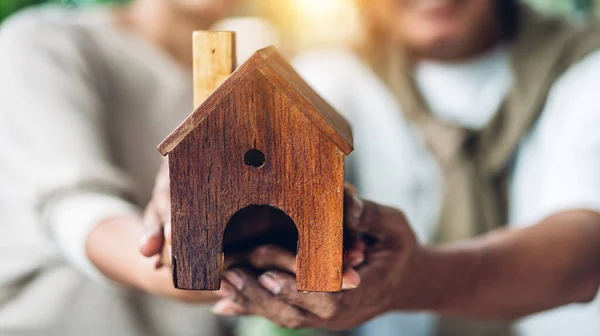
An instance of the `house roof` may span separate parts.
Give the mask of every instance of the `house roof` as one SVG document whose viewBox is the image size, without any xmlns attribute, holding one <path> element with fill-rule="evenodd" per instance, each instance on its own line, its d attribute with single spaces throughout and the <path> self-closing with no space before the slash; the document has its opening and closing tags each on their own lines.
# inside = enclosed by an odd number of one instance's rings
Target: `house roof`
<svg viewBox="0 0 600 336">
<path fill-rule="evenodd" d="M 271 46 L 256 52 L 243 64 L 239 67 L 187 118 L 157 147 L 161 155 L 166 155 L 170 152 L 216 108 L 222 100 L 230 94 L 247 75 L 256 71 L 260 72 L 300 108 L 299 109 L 327 139 L 336 145 L 347 156 L 353 149 L 353 140 L 351 127 L 347 121 L 310 87 L 294 70 L 290 64 L 280 55 L 275 47 Z"/>
</svg>

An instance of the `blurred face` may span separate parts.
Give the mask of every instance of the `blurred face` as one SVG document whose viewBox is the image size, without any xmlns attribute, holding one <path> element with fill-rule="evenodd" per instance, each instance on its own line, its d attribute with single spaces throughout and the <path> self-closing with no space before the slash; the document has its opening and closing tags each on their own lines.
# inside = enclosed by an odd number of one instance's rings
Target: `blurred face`
<svg viewBox="0 0 600 336">
<path fill-rule="evenodd" d="M 194 17 L 201 19 L 207 18 L 212 19 L 219 19 L 229 15 L 240 1 L 241 0 L 165 0 L 171 3 L 175 9 L 187 16 Z"/>
<path fill-rule="evenodd" d="M 500 36 L 500 25 L 497 18 L 496 7 L 496 0 L 376 0 L 369 3 L 375 4 L 379 3 L 379 12 L 386 22 L 384 30 L 397 42 L 401 43 L 408 51 L 419 57 L 438 59 L 457 59 L 469 57 L 485 49 L 496 42 Z"/>
</svg>

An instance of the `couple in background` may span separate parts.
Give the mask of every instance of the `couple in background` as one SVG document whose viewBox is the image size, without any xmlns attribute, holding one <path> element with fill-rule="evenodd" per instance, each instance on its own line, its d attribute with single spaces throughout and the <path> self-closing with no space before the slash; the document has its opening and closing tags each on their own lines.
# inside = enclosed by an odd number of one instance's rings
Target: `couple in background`
<svg viewBox="0 0 600 336">
<path fill-rule="evenodd" d="M 51 335 L 218 335 L 224 331 L 216 316 L 199 303 L 217 302 L 215 313 L 225 315 L 258 314 L 284 326 L 347 330 L 390 311 L 415 311 L 415 315 L 391 314 L 361 327 L 364 334 L 395 335 L 401 330 L 410 335 L 597 335 L 600 331 L 598 303 L 563 308 L 515 325 L 505 322 L 557 306 L 594 300 L 600 280 L 600 124 L 598 88 L 600 73 L 600 30 L 593 24 L 578 26 L 546 17 L 513 0 L 402 1 L 384 0 L 357 0 L 365 34 L 356 44 L 343 50 L 317 51 L 299 56 L 293 63 L 300 74 L 353 124 L 356 150 L 348 159 L 348 180 L 357 186 L 360 197 L 377 202 L 364 202 L 350 192 L 353 218 L 346 218 L 346 226 L 370 237 L 359 260 L 348 272 L 361 279 L 359 287 L 335 294 L 291 293 L 293 277 L 271 269 L 257 279 L 238 269 L 231 270 L 221 293 L 178 291 L 173 288 L 168 268 L 155 266 L 169 216 L 168 179 L 154 147 L 189 114 L 192 100 L 191 31 L 211 28 L 235 7 L 235 0 L 137 0 L 128 6 L 73 10 L 46 8 L 28 10 L 6 21 L 0 29 L 0 142 L 6 153 L 0 164 L 1 260 L 6 270 L 0 278 L 0 330 Z M 280 255 L 278 268 L 293 272 L 294 257 L 275 250 Z M 425 310 L 442 315 L 417 313 Z"/>
</svg>

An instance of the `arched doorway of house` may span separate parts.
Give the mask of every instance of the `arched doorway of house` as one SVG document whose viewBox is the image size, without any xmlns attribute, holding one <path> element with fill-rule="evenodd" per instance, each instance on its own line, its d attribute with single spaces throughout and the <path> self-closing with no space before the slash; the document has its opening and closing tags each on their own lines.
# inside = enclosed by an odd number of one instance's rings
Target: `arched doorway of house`
<svg viewBox="0 0 600 336">
<path fill-rule="evenodd" d="M 227 259 L 228 254 L 243 253 L 251 250 L 256 247 L 269 244 L 276 245 L 295 253 L 297 252 L 298 236 L 298 230 L 292 218 L 283 211 L 277 208 L 267 205 L 250 205 L 239 210 L 231 217 L 226 226 L 223 238 L 223 251 Z"/>
</svg>

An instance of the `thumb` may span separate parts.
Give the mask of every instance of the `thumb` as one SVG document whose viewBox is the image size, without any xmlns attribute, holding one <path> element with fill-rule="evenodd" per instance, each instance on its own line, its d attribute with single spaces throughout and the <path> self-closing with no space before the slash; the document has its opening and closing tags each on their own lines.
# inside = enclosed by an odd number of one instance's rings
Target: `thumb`
<svg viewBox="0 0 600 336">
<path fill-rule="evenodd" d="M 354 221 L 348 220 L 346 222 L 346 226 L 351 230 L 358 233 L 365 234 L 379 238 L 385 235 L 383 224 L 381 221 L 381 217 L 380 206 L 375 203 L 368 201 L 362 201 L 362 210 L 359 219 Z"/>
<path fill-rule="evenodd" d="M 160 253 L 164 242 L 164 239 L 161 220 L 154 206 L 152 200 L 148 205 L 145 211 L 143 220 L 144 234 L 141 240 L 139 249 L 142 254 L 147 257 L 150 257 Z"/>
<path fill-rule="evenodd" d="M 361 280 L 360 276 L 358 272 L 352 268 L 348 268 L 344 271 L 342 279 L 342 289 L 344 290 L 349 289 L 353 289 L 359 286 Z"/>
<path fill-rule="evenodd" d="M 365 237 L 369 237 L 373 238 L 377 241 L 384 243 L 399 244 L 405 237 L 406 233 L 413 233 L 403 213 L 393 208 L 379 205 L 369 201 L 364 201 L 363 211 L 360 220 L 353 225 L 350 229 L 361 234 Z"/>
</svg>

